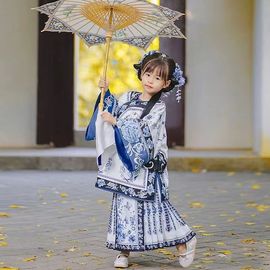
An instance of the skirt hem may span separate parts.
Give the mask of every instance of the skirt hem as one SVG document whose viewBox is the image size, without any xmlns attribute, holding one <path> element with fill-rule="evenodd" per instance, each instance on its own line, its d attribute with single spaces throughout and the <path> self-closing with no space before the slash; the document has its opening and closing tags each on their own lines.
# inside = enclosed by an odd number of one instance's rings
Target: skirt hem
<svg viewBox="0 0 270 270">
<path fill-rule="evenodd" d="M 146 245 L 126 245 L 114 244 L 107 242 L 106 241 L 106 246 L 109 250 L 110 249 L 121 251 L 144 251 L 157 249 L 166 247 L 170 247 L 175 246 L 179 244 L 183 244 L 189 241 L 194 237 L 196 236 L 196 233 L 192 231 L 187 236 L 183 238 L 170 241 L 166 241 L 161 243 Z"/>
</svg>

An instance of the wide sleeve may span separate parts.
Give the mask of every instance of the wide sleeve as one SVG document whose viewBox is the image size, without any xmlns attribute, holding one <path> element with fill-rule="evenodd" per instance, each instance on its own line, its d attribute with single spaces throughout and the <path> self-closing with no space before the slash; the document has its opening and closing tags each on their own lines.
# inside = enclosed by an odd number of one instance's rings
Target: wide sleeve
<svg viewBox="0 0 270 270">
<path fill-rule="evenodd" d="M 128 170 L 132 172 L 140 169 L 144 165 L 148 163 L 159 151 L 163 146 L 161 144 L 160 130 L 163 129 L 163 125 L 165 125 L 165 120 L 166 109 L 165 104 L 159 103 L 154 106 L 151 111 L 147 116 L 142 119 L 127 117 L 121 118 L 117 120 L 117 124 L 114 127 L 114 132 L 117 151 L 120 158 L 123 163 Z"/>
<path fill-rule="evenodd" d="M 98 108 L 99 102 L 100 104 L 101 93 L 100 93 L 97 99 L 94 107 L 94 111 L 86 130 L 85 135 L 85 140 L 89 141 L 91 140 L 95 140 L 96 136 L 96 127 L 95 127 L 97 119 L 99 109 Z M 118 108 L 118 102 L 116 98 L 111 94 L 109 89 L 108 89 L 105 94 L 104 99 L 104 105 L 103 110 L 106 111 L 110 112 L 111 114 L 115 115 L 116 111 Z"/>
</svg>

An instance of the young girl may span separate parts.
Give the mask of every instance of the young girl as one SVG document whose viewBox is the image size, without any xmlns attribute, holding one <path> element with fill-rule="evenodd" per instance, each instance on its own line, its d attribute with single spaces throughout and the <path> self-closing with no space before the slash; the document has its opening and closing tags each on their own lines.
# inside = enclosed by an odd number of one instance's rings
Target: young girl
<svg viewBox="0 0 270 270">
<path fill-rule="evenodd" d="M 192 262 L 195 254 L 196 240 L 195 234 L 183 220 L 169 201 L 168 190 L 168 181 L 167 162 L 168 156 L 167 139 L 165 126 L 166 114 L 166 107 L 164 102 L 160 100 L 162 93 L 168 92 L 183 85 L 185 81 L 178 64 L 166 55 L 158 51 L 152 51 L 144 55 L 140 63 L 134 66 L 142 83 L 143 93 L 133 91 L 125 94 L 117 101 L 107 89 L 104 101 L 104 112 L 98 112 L 99 97 L 96 104 L 94 113 L 86 133 L 86 139 L 96 139 L 98 171 L 96 187 L 113 192 L 113 196 L 106 244 L 108 248 L 121 251 L 114 261 L 114 267 L 124 268 L 128 267 L 128 258 L 131 251 L 143 251 L 166 247 L 176 246 L 179 256 L 179 262 L 182 267 L 188 267 Z M 107 82 L 101 80 L 99 87 L 107 87 Z"/>
</svg>

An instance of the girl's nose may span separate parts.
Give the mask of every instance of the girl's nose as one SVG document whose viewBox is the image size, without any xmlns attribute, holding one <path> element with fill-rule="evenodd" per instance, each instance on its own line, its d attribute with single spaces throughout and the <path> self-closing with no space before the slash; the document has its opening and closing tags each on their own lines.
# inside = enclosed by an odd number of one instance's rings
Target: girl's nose
<svg viewBox="0 0 270 270">
<path fill-rule="evenodd" d="M 153 78 L 151 77 L 148 78 L 148 83 L 151 84 L 153 83 Z"/>
</svg>

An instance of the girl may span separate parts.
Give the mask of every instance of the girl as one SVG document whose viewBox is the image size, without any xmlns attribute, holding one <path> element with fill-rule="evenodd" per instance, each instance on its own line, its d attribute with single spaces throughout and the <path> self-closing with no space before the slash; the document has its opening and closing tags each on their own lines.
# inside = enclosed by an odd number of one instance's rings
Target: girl
<svg viewBox="0 0 270 270">
<path fill-rule="evenodd" d="M 121 251 L 114 261 L 114 267 L 123 268 L 128 267 L 128 258 L 131 251 L 143 251 L 166 247 L 176 246 L 179 254 L 179 262 L 182 267 L 188 267 L 192 262 L 195 254 L 196 240 L 195 234 L 183 220 L 169 201 L 168 190 L 168 181 L 167 162 L 168 156 L 167 139 L 165 126 L 166 110 L 165 103 L 160 100 L 162 93 L 168 92 L 183 85 L 185 81 L 182 75 L 179 65 L 166 55 L 158 51 L 152 51 L 144 55 L 140 63 L 134 65 L 143 86 L 143 93 L 133 91 L 125 94 L 117 101 L 108 90 L 105 95 L 103 113 L 98 110 L 99 97 L 96 104 L 94 114 L 85 134 L 87 140 L 96 138 L 98 171 L 96 187 L 113 192 L 113 196 L 106 245 L 110 249 Z M 107 89 L 107 82 L 101 80 L 99 86 Z"/>
</svg>

